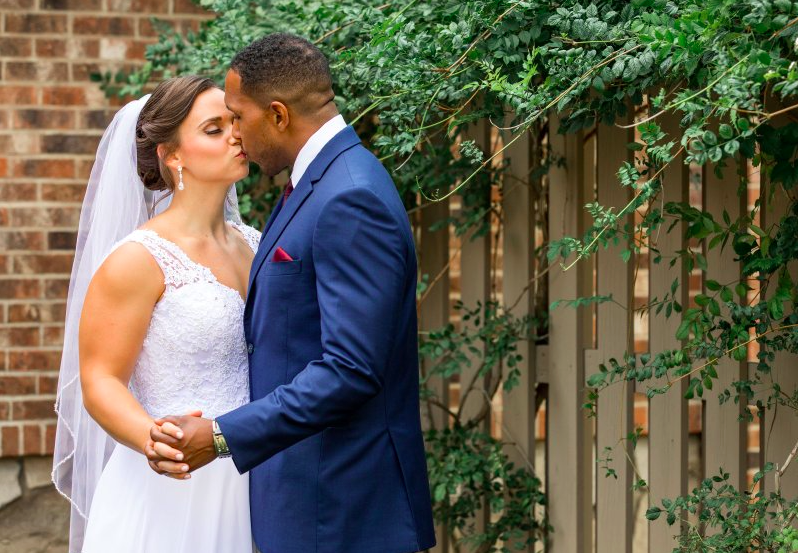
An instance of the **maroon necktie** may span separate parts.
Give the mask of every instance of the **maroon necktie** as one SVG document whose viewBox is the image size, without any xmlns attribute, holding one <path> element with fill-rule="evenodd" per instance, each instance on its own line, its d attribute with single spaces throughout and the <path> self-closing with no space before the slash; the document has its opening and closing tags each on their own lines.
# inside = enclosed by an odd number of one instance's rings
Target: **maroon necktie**
<svg viewBox="0 0 798 553">
<path fill-rule="evenodd" d="M 290 179 L 285 187 L 283 196 L 282 201 L 282 205 L 284 206 L 293 190 L 293 186 L 291 181 Z"/>
</svg>

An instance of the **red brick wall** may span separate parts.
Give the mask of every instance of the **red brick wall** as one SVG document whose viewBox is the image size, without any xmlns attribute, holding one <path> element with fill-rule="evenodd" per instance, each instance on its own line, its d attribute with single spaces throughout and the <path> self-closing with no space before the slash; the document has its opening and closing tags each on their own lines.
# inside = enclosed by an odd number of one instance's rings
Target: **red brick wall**
<svg viewBox="0 0 798 553">
<path fill-rule="evenodd" d="M 0 0 L 0 457 L 51 453 L 54 434 L 54 403 L 62 341 L 65 302 L 80 204 L 100 135 L 113 114 L 115 102 L 108 101 L 90 77 L 93 72 L 115 71 L 141 62 L 146 44 L 156 40 L 150 20 L 151 15 L 170 22 L 181 29 L 195 28 L 207 15 L 188 0 Z"/>
</svg>

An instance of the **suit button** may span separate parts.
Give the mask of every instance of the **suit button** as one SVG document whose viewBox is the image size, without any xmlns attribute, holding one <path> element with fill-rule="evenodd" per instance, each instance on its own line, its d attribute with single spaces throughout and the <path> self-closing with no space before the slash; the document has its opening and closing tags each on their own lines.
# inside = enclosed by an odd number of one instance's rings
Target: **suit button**
<svg viewBox="0 0 798 553">
<path fill-rule="evenodd" d="M 248 354 L 250 354 L 251 355 L 254 351 L 254 345 L 251 343 L 249 343 L 247 347 Z"/>
</svg>

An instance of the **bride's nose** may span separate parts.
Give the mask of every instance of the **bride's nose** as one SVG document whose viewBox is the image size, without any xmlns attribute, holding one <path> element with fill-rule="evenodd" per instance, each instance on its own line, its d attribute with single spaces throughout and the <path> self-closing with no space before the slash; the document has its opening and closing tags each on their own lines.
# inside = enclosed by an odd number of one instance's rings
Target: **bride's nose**
<svg viewBox="0 0 798 553">
<path fill-rule="evenodd" d="M 240 141 L 241 140 L 240 129 L 237 116 L 233 118 L 232 129 L 232 133 L 235 138 Z"/>
</svg>

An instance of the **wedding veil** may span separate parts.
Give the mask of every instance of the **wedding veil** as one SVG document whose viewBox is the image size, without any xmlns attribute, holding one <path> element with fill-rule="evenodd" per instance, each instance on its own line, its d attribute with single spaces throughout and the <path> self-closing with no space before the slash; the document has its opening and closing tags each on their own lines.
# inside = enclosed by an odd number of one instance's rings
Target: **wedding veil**
<svg viewBox="0 0 798 553">
<path fill-rule="evenodd" d="M 52 478 L 56 488 L 71 502 L 70 553 L 77 553 L 81 551 L 93 494 L 104 467 L 116 443 L 89 415 L 84 408 L 80 382 L 78 343 L 79 320 L 88 286 L 95 272 L 117 243 L 153 216 L 169 207 L 170 191 L 152 192 L 146 189 L 137 173 L 136 126 L 140 112 L 151 95 L 147 95 L 125 105 L 115 116 L 101 138 L 83 202 L 79 224 L 76 249 L 67 300 L 64 342 L 55 407 L 57 421 Z M 225 218 L 240 223 L 235 185 L 231 185 L 225 207 Z"/>
</svg>

